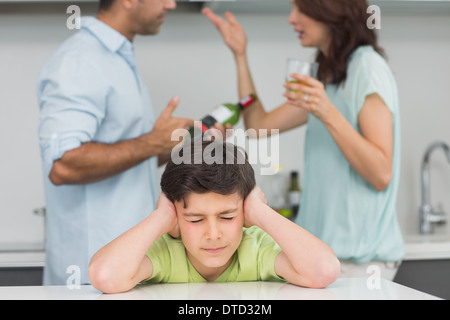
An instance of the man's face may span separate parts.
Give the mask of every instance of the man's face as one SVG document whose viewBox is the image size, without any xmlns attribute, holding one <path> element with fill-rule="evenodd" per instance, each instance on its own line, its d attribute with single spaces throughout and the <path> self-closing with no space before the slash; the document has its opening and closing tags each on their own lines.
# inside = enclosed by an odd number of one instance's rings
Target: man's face
<svg viewBox="0 0 450 320">
<path fill-rule="evenodd" d="M 164 22 L 167 11 L 172 10 L 176 8 L 175 0 L 137 0 L 137 2 L 130 12 L 130 20 L 133 26 L 133 30 L 135 34 L 148 35 L 154 35 L 159 33 L 160 27 L 163 22 Z"/>
<path fill-rule="evenodd" d="M 215 280 L 231 263 L 233 255 L 239 246 L 241 241 L 244 221 L 243 204 L 243 200 L 241 196 L 236 193 L 229 195 L 222 195 L 212 192 L 204 194 L 190 193 L 185 199 L 186 205 L 186 209 L 182 200 L 175 203 L 181 237 L 186 248 L 187 255 L 194 268 L 207 280 Z"/>
</svg>

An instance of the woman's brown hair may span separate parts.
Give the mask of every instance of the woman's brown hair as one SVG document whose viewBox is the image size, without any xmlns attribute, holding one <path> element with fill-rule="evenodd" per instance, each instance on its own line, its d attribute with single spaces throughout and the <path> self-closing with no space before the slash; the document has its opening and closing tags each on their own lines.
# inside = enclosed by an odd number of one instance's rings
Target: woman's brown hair
<svg viewBox="0 0 450 320">
<path fill-rule="evenodd" d="M 346 80 L 347 74 L 347 69 L 351 53 L 360 46 L 367 45 L 371 45 L 380 55 L 384 56 L 384 50 L 378 46 L 375 30 L 367 28 L 367 21 L 370 16 L 367 12 L 368 6 L 367 0 L 295 0 L 295 2 L 301 12 L 313 19 L 327 25 L 330 31 L 331 37 L 331 41 L 326 55 L 319 50 L 316 56 L 316 60 L 319 64 L 318 79 L 326 85 L 328 83 L 339 84 Z"/>
<path fill-rule="evenodd" d="M 203 141 L 200 145 L 193 142 L 189 145 L 183 147 L 178 153 L 190 152 L 189 162 L 176 164 L 171 157 L 167 164 L 164 172 L 161 178 L 161 189 L 170 201 L 183 201 L 186 207 L 185 198 L 191 192 L 202 194 L 212 192 L 224 195 L 229 195 L 237 192 L 244 200 L 256 185 L 253 168 L 249 163 L 246 155 L 244 151 L 235 145 L 221 141 Z M 211 157 L 216 160 L 210 162 Z"/>
</svg>

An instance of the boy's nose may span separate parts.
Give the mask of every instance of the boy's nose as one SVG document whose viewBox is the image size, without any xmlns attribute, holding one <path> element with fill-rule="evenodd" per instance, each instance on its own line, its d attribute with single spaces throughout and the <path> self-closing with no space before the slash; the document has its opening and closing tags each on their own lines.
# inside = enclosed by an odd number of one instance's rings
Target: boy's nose
<svg viewBox="0 0 450 320">
<path fill-rule="evenodd" d="M 207 234 L 206 234 L 208 239 L 213 240 L 222 238 L 221 237 L 221 232 L 216 223 L 214 222 L 210 222 L 208 225 Z"/>
</svg>

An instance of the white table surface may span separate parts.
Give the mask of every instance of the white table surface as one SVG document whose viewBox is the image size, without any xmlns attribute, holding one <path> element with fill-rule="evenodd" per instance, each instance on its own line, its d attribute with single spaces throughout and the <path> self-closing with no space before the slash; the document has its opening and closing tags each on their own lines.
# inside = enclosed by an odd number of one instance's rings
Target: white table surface
<svg viewBox="0 0 450 320">
<path fill-rule="evenodd" d="M 367 299 L 376 300 L 421 300 L 440 299 L 433 296 L 395 283 L 387 280 L 381 279 L 379 283 L 374 282 L 368 283 L 366 278 L 341 278 L 325 289 L 313 289 L 300 287 L 289 284 L 273 282 L 242 282 L 220 283 L 195 283 L 150 285 L 137 287 L 125 293 L 117 294 L 104 294 L 89 285 L 82 286 L 78 289 L 70 289 L 65 286 L 34 286 L 0 287 L 0 300 L 127 300 L 312 300 L 363 300 Z"/>
</svg>

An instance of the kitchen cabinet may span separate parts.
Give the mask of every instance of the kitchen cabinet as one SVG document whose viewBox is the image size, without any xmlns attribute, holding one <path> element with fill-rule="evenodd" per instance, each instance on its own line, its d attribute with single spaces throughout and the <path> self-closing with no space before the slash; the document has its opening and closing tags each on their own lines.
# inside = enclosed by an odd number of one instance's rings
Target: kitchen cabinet
<svg viewBox="0 0 450 320">
<path fill-rule="evenodd" d="M 291 5 L 289 1 L 284 1 L 262 0 L 257 1 L 239 0 L 234 1 L 204 1 L 204 5 L 219 13 L 224 13 L 225 11 L 229 11 L 237 13 L 276 13 L 289 14 L 291 9 Z M 383 14 L 386 13 L 435 13 L 450 12 L 450 1 L 446 0 L 368 0 L 369 5 L 375 5 L 380 7 Z"/>
<path fill-rule="evenodd" d="M 406 235 L 406 255 L 394 279 L 394 282 L 437 296 L 444 299 L 450 299 L 450 235 L 445 233 L 441 234 L 419 235 Z"/>
<path fill-rule="evenodd" d="M 43 267 L 0 267 L 0 286 L 42 286 Z"/>
<path fill-rule="evenodd" d="M 450 298 L 450 259 L 437 259 L 435 260 L 411 260 L 403 261 L 393 282 L 395 282 L 438 297 L 449 300 Z"/>
<path fill-rule="evenodd" d="M 15 251 L 0 250 L 0 286 L 41 286 L 42 282 L 43 270 L 45 258 L 45 251 L 41 248 L 39 244 L 34 245 L 27 245 L 27 247 L 34 247 L 35 249 L 30 251 L 20 250 L 22 246 L 15 244 L 6 246 L 15 249 Z M 2 249 L 1 244 L 0 249 Z"/>
<path fill-rule="evenodd" d="M 255 1 L 241 0 L 226 1 L 196 0 L 177 0 L 177 12 L 199 12 L 204 7 L 208 7 L 218 13 L 223 13 L 226 11 L 230 11 L 237 13 L 289 14 L 291 9 L 291 5 L 289 1 L 260 0 Z M 380 7 L 383 13 L 437 13 L 450 12 L 450 0 L 368 0 L 369 5 L 376 5 Z M 21 4 L 73 4 L 73 0 L 0 0 L 0 4 L 4 3 Z M 82 5 L 89 4 L 97 4 L 98 0 L 78 0 L 74 2 Z"/>
</svg>

